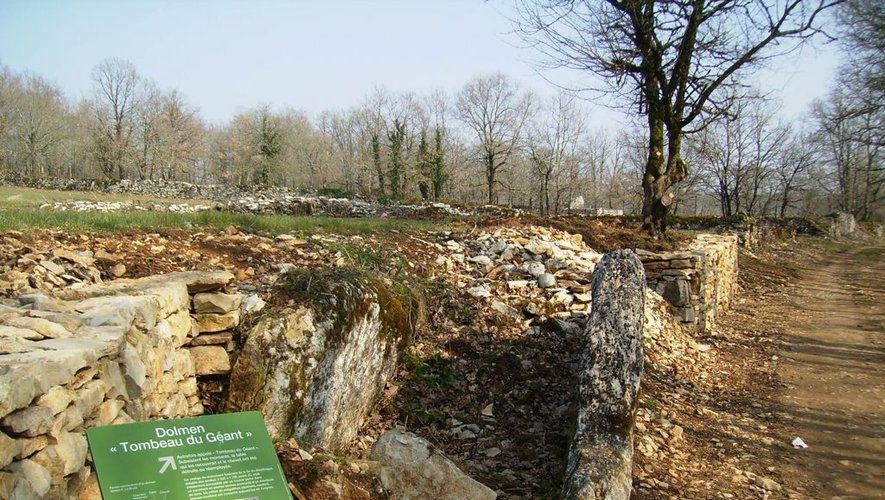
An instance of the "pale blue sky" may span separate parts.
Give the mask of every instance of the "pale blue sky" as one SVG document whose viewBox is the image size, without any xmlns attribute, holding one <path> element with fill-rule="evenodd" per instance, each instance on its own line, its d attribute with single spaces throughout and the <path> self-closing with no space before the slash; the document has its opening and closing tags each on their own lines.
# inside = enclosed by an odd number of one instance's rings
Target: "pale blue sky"
<svg viewBox="0 0 885 500">
<path fill-rule="evenodd" d="M 535 73 L 530 62 L 536 54 L 514 46 L 517 41 L 506 33 L 512 28 L 506 17 L 508 3 L 477 0 L 297 1 L 281 2 L 188 1 L 33 1 L 0 0 L 0 61 L 16 71 L 32 71 L 61 86 L 72 99 L 89 94 L 91 69 L 107 56 L 131 60 L 142 75 L 155 80 L 161 88 L 182 90 L 206 119 L 217 123 L 259 103 L 302 109 L 314 114 L 323 110 L 358 105 L 376 84 L 394 92 L 407 91 L 424 94 L 438 88 L 454 93 L 474 76 L 500 71 L 544 95 L 555 89 Z M 811 49 L 779 61 L 778 71 L 759 74 L 761 83 L 783 99 L 785 116 L 798 115 L 813 98 L 824 95 L 836 64 L 835 48 Z M 600 125 L 615 118 L 612 113 L 591 104 L 591 120 Z"/>
</svg>

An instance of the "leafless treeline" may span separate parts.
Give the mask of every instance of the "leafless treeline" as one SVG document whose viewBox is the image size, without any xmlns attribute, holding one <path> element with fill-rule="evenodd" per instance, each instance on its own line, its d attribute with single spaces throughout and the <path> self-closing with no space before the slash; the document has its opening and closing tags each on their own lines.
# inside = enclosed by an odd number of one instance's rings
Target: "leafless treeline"
<svg viewBox="0 0 885 500">
<path fill-rule="evenodd" d="M 547 214 L 567 211 L 580 195 L 586 207 L 621 209 L 634 214 L 642 204 L 640 178 L 645 159 L 644 137 L 631 130 L 616 132 L 589 123 L 583 102 L 565 92 L 546 100 L 524 90 L 503 74 L 475 77 L 453 96 L 440 91 L 425 96 L 374 89 L 359 106 L 310 116 L 300 111 L 259 105 L 221 125 L 208 125 L 180 91 L 162 90 L 127 61 L 104 60 L 93 71 L 93 95 L 76 103 L 66 98 L 57 86 L 36 75 L 18 74 L 0 66 L 0 167 L 9 178 L 51 177 L 171 180 L 242 185 L 277 185 L 330 193 L 350 193 L 376 197 L 440 199 L 530 207 Z M 874 215 L 882 205 L 882 108 L 860 113 L 851 92 L 840 86 L 828 98 L 816 104 L 803 126 L 778 121 L 772 104 L 758 98 L 744 98 L 734 114 L 688 139 L 689 177 L 677 186 L 676 209 L 679 214 L 721 213 L 726 216 L 740 212 L 782 216 L 845 209 L 863 217 Z"/>
</svg>

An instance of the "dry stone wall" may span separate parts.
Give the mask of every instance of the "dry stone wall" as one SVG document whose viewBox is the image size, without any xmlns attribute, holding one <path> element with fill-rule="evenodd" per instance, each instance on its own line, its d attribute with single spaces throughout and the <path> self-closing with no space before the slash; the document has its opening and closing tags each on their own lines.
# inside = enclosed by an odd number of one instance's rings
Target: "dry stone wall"
<svg viewBox="0 0 885 500">
<path fill-rule="evenodd" d="M 86 428 L 97 426 L 163 418 L 178 418 L 203 414 L 204 408 L 198 390 L 197 376 L 230 372 L 231 329 L 238 324 L 243 296 L 223 292 L 234 276 L 227 272 L 183 272 L 137 280 L 122 280 L 102 285 L 62 291 L 52 297 L 37 293 L 3 301 L 0 305 L 0 488 L 0 498 L 100 498 L 87 458 Z"/>
<path fill-rule="evenodd" d="M 701 331 L 709 331 L 712 327 L 719 311 L 728 308 L 737 289 L 738 265 L 738 236 L 734 234 L 700 234 L 683 250 L 668 252 L 651 252 L 637 249 L 637 254 L 643 262 L 648 286 L 660 295 L 675 308 L 678 317 L 683 323 L 694 324 Z"/>
</svg>

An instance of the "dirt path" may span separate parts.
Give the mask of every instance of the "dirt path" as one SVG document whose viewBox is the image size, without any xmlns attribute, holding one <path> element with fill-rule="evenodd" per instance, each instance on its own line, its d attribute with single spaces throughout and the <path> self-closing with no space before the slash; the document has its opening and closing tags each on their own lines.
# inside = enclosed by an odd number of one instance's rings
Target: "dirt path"
<svg viewBox="0 0 885 500">
<path fill-rule="evenodd" d="M 774 409 L 790 435 L 788 439 L 799 436 L 809 445 L 807 449 L 785 451 L 780 459 L 785 486 L 815 498 L 881 498 L 885 493 L 885 246 L 868 246 L 830 254 L 823 258 L 799 261 L 798 278 L 784 294 L 779 294 L 768 304 L 761 303 L 762 313 L 771 318 L 782 312 L 782 322 L 775 331 L 779 367 L 777 373 L 783 389 L 773 399 Z"/>
</svg>

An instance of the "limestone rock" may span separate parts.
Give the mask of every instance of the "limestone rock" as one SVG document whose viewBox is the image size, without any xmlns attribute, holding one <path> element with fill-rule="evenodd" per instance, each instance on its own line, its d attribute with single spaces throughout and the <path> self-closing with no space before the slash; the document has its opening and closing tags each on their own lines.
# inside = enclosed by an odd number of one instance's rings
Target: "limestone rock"
<svg viewBox="0 0 885 500">
<path fill-rule="evenodd" d="M 224 314 L 238 310 L 243 300 L 243 296 L 239 294 L 211 293 L 197 293 L 193 299 L 194 309 L 197 314 L 209 313 Z"/>
<path fill-rule="evenodd" d="M 54 414 L 51 409 L 43 406 L 31 406 L 12 413 L 3 418 L 0 424 L 6 429 L 16 434 L 22 434 L 31 437 L 46 433 L 52 427 Z"/>
<path fill-rule="evenodd" d="M 16 456 L 17 459 L 21 459 L 26 458 L 43 449 L 49 444 L 49 435 L 40 435 L 33 438 L 24 438 L 17 440 L 20 446 L 20 450 Z"/>
<path fill-rule="evenodd" d="M 192 346 L 215 345 L 225 345 L 233 340 L 233 334 L 229 331 L 227 332 L 207 334 L 202 334 L 192 339 L 190 345 Z"/>
<path fill-rule="evenodd" d="M 240 319 L 240 314 L 239 310 L 234 310 L 224 314 L 196 314 L 194 317 L 196 324 L 197 333 L 214 333 L 232 329 L 239 325 Z"/>
<path fill-rule="evenodd" d="M 532 276 L 538 278 L 546 272 L 546 268 L 543 263 L 539 262 L 530 262 L 525 265 L 525 271 Z"/>
<path fill-rule="evenodd" d="M 44 338 L 40 333 L 30 329 L 4 325 L 0 325 L 0 338 L 11 340 L 40 340 Z"/>
<path fill-rule="evenodd" d="M 71 333 L 67 329 L 60 325 L 42 318 L 26 317 L 20 317 L 16 318 L 12 318 L 6 321 L 6 325 L 33 330 L 39 333 L 46 338 L 63 338 L 70 337 Z"/>
<path fill-rule="evenodd" d="M 633 447 L 632 436 L 639 386 L 643 369 L 643 331 L 645 288 L 645 277 L 641 261 L 632 252 L 623 250 L 606 254 L 600 262 L 593 279 L 593 308 L 587 330 L 586 346 L 582 356 L 579 387 L 578 429 L 571 444 L 562 498 L 573 499 L 597 499 L 626 500 L 630 498 Z"/>
<path fill-rule="evenodd" d="M 491 297 L 491 292 L 486 287 L 482 286 L 475 286 L 477 287 L 472 287 L 467 290 L 468 294 L 475 298 L 484 298 Z"/>
<path fill-rule="evenodd" d="M 551 248 L 550 243 L 533 238 L 523 247 L 528 251 L 534 254 L 539 255 L 545 255 Z"/>
<path fill-rule="evenodd" d="M 25 459 L 11 465 L 9 469 L 19 475 L 19 481 L 23 480 L 28 482 L 31 490 L 40 498 L 44 497 L 49 492 L 51 485 L 51 477 L 49 471 L 44 467 L 33 460 Z"/>
<path fill-rule="evenodd" d="M 500 301 L 494 301 L 491 305 L 492 309 L 503 316 L 515 319 L 521 319 L 519 312 L 517 310 L 505 303 Z"/>
<path fill-rule="evenodd" d="M 556 283 L 556 279 L 553 274 L 547 273 L 543 273 L 537 277 L 538 285 L 541 288 L 548 288 L 553 287 Z"/>
<path fill-rule="evenodd" d="M 9 472 L 0 471 L 0 498 L 7 499 L 11 499 L 14 490 L 17 477 L 16 475 Z"/>
<path fill-rule="evenodd" d="M 100 486 L 98 482 L 96 474 L 91 474 L 86 480 L 79 494 L 79 500 L 102 500 L 102 496 L 100 490 Z"/>
<path fill-rule="evenodd" d="M 78 390 L 75 404 L 82 414 L 87 416 L 92 414 L 104 399 L 108 389 L 108 385 L 103 381 L 99 379 L 97 380 L 92 380 L 85 384 L 82 388 Z"/>
<path fill-rule="evenodd" d="M 212 375 L 229 373 L 231 370 L 230 358 L 226 350 L 222 347 L 215 345 L 193 347 L 189 349 L 194 365 L 194 370 L 196 375 Z"/>
<path fill-rule="evenodd" d="M 44 319 L 61 326 L 71 333 L 75 332 L 84 325 L 84 321 L 74 314 L 68 313 L 62 313 L 49 311 L 35 310 L 31 310 L 26 314 L 31 317 Z"/>
<path fill-rule="evenodd" d="M 226 411 L 262 410 L 271 438 L 278 440 L 294 435 L 300 441 L 329 450 L 341 449 L 355 436 L 363 419 L 395 370 L 399 354 L 408 344 L 420 310 L 411 298 L 394 292 L 382 281 L 353 275 L 346 271 L 326 270 L 311 278 L 313 289 L 303 304 L 278 316 L 267 316 L 250 331 L 232 372 Z"/>
<path fill-rule="evenodd" d="M 51 260 L 44 260 L 39 263 L 41 267 L 52 273 L 56 275 L 61 275 L 66 273 L 65 268 Z"/>
<path fill-rule="evenodd" d="M 256 313 L 260 311 L 265 307 L 266 303 L 263 299 L 256 294 L 252 294 L 245 297 L 240 307 L 241 314 L 247 314 Z"/>
<path fill-rule="evenodd" d="M 369 458 L 379 463 L 370 469 L 378 476 L 385 488 L 396 498 L 404 500 L 415 500 L 432 498 L 439 500 L 492 500 L 498 497 L 494 491 L 466 475 L 451 461 L 434 448 L 429 442 L 410 433 L 398 430 L 391 430 L 381 435 L 373 447 Z"/>
<path fill-rule="evenodd" d="M 4 433 L 0 432 L 0 469 L 5 467 L 20 453 L 21 445 L 18 441 L 11 438 Z"/>
<path fill-rule="evenodd" d="M 120 278 L 120 277 L 124 276 L 127 271 L 127 269 L 125 265 L 121 263 L 117 263 L 113 265 L 110 271 L 111 275 L 116 278 Z"/>
<path fill-rule="evenodd" d="M 37 400 L 38 405 L 47 407 L 51 409 L 53 414 L 56 415 L 68 407 L 68 406 L 74 398 L 73 392 L 68 388 L 60 386 L 55 386 Z"/>
<path fill-rule="evenodd" d="M 30 351 L 33 347 L 31 342 L 24 339 L 16 338 L 0 337 L 0 355 L 26 352 Z"/>
<path fill-rule="evenodd" d="M 52 476 L 52 484 L 60 484 L 63 477 L 78 471 L 84 466 L 88 445 L 85 435 L 80 433 L 63 432 L 58 436 L 56 444 L 51 444 L 35 455 L 33 459 L 47 469 Z"/>
<path fill-rule="evenodd" d="M 84 255 L 62 248 L 56 248 L 51 251 L 54 257 L 63 259 L 73 263 L 85 266 L 90 266 L 95 262 L 95 258 Z"/>
<path fill-rule="evenodd" d="M 779 483 L 769 478 L 761 476 L 755 476 L 753 479 L 754 484 L 768 491 L 780 491 L 782 487 Z"/>
<path fill-rule="evenodd" d="M 82 343 L 79 348 L 55 350 L 43 350 L 0 356 L 0 394 L 5 394 L 0 400 L 0 415 L 6 415 L 29 404 L 36 397 L 43 394 L 50 387 L 68 383 L 77 371 L 87 366 L 91 366 L 98 359 L 107 353 L 107 344 L 102 348 L 94 348 Z M 56 340 L 45 340 L 40 343 L 53 342 Z"/>
</svg>

